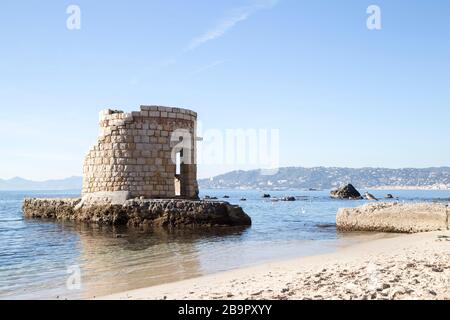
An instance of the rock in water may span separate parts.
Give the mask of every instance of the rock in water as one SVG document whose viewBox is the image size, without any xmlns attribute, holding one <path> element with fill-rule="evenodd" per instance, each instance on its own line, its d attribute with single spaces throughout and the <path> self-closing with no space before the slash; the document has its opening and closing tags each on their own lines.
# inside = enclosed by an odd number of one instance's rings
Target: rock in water
<svg viewBox="0 0 450 320">
<path fill-rule="evenodd" d="M 363 199 L 361 195 L 352 184 L 349 184 L 336 190 L 331 191 L 331 197 L 337 199 L 344 199 L 359 200 Z"/>
<path fill-rule="evenodd" d="M 269 194 L 265 194 L 264 193 L 263 198 L 271 198 L 271 195 Z"/>
<path fill-rule="evenodd" d="M 339 209 L 336 218 L 337 229 L 341 231 L 368 231 L 385 232 L 408 233 L 425 232 L 441 230 L 448 230 L 450 222 L 448 220 L 448 209 L 446 204 L 438 203 L 413 203 L 405 204 L 392 203 L 373 203 L 355 208 L 345 208 Z"/>
<path fill-rule="evenodd" d="M 25 217 L 30 218 L 53 219 L 61 221 L 70 221 L 118 226 L 123 225 L 134 227 L 143 227 L 147 226 L 162 227 L 225 226 L 251 226 L 251 218 L 238 206 L 232 205 L 227 202 L 213 201 L 199 201 L 175 199 L 136 199 L 128 200 L 121 204 L 101 203 L 97 201 L 92 203 L 82 203 L 82 199 L 25 199 L 23 205 L 23 213 Z"/>
<path fill-rule="evenodd" d="M 287 196 L 289 197 L 284 197 L 280 200 L 288 202 L 295 201 L 296 201 L 296 198 L 292 196 Z"/>
<path fill-rule="evenodd" d="M 367 192 L 365 194 L 366 199 L 370 201 L 379 201 L 375 196 Z"/>
</svg>

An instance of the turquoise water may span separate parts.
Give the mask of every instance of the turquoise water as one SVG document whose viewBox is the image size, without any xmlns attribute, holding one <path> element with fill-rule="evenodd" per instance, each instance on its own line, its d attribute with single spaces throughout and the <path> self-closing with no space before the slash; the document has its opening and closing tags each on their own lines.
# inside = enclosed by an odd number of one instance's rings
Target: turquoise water
<svg viewBox="0 0 450 320">
<path fill-rule="evenodd" d="M 229 202 L 241 205 L 252 218 L 254 224 L 249 228 L 219 228 L 200 231 L 131 231 L 124 228 L 103 227 L 27 219 L 22 218 L 21 204 L 24 197 L 78 197 L 79 192 L 0 192 L 0 299 L 74 299 L 87 298 L 174 281 L 261 263 L 269 261 L 335 251 L 337 248 L 384 235 L 369 233 L 338 233 L 335 227 L 335 215 L 338 208 L 362 205 L 367 201 L 332 200 L 328 197 L 329 191 L 296 191 L 270 192 L 273 197 L 298 196 L 298 202 L 274 202 L 262 198 L 262 191 L 206 190 L 201 195 L 217 196 L 220 200 L 224 195 L 230 196 Z M 418 201 L 435 201 L 439 199 L 449 199 L 450 191 L 370 191 L 380 198 L 389 192 L 399 197 L 399 201 L 411 202 Z M 81 288 L 70 288 L 65 284 L 69 276 L 68 267 L 78 267 L 81 273 Z M 248 201 L 239 201 L 244 197 Z"/>
</svg>

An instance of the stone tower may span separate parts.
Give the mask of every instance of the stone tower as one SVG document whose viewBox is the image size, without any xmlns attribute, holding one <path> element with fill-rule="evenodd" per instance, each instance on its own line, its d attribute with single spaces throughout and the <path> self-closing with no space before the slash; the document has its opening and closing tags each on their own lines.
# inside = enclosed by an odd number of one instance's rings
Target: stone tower
<svg viewBox="0 0 450 320">
<path fill-rule="evenodd" d="M 143 197 L 148 199 L 157 198 L 175 198 L 198 199 L 198 192 L 196 158 L 196 129 L 197 113 L 185 109 L 156 106 L 141 106 L 140 112 L 125 113 L 121 111 L 105 110 L 100 113 L 100 132 L 97 143 L 90 150 L 84 161 L 83 176 L 83 196 L 89 196 L 101 198 L 128 198 Z"/>
</svg>

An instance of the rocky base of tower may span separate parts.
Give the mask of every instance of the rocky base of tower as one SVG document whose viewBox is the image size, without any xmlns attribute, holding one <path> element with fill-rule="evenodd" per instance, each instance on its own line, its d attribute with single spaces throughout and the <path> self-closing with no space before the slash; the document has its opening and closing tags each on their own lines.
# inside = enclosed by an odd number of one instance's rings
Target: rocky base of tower
<svg viewBox="0 0 450 320">
<path fill-rule="evenodd" d="M 110 225 L 126 225 L 132 227 L 189 227 L 202 226 L 206 227 L 221 226 L 251 226 L 251 218 L 238 206 L 232 205 L 226 202 L 210 201 L 201 201 L 170 199 L 159 200 L 149 199 L 139 199 L 128 200 L 121 204 L 94 202 L 87 203 L 81 199 L 33 199 L 24 199 L 23 206 L 23 215 L 28 218 L 51 219 L 62 221 L 69 221 Z"/>
</svg>

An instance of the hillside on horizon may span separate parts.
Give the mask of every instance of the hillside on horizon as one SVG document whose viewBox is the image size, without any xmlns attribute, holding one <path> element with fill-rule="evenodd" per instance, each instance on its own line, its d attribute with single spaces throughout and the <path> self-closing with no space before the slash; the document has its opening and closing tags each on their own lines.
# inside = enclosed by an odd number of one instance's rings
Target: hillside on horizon
<svg viewBox="0 0 450 320">
<path fill-rule="evenodd" d="M 359 188 L 383 188 L 387 187 L 396 188 L 412 188 L 417 187 L 421 188 L 446 189 L 450 189 L 450 167 L 389 169 L 385 168 L 355 168 L 321 167 L 308 168 L 300 167 L 287 167 L 279 169 L 275 175 L 262 175 L 260 170 L 242 171 L 235 171 L 224 174 L 208 179 L 202 179 L 198 181 L 201 188 L 214 189 L 234 189 L 238 188 L 253 189 L 332 189 L 350 183 Z"/>
<path fill-rule="evenodd" d="M 0 178 L 0 191 L 51 191 L 72 190 L 76 190 L 81 189 L 82 185 L 82 177 L 74 176 L 69 178 L 61 179 L 57 179 L 42 181 L 36 181 L 28 180 L 23 178 L 17 177 L 10 179 L 5 180 Z"/>
<path fill-rule="evenodd" d="M 411 188 L 450 189 L 450 167 L 416 168 L 391 169 L 385 168 L 357 168 L 323 167 L 306 168 L 302 167 L 287 167 L 279 169 L 275 175 L 262 175 L 260 170 L 244 171 L 240 170 L 227 173 L 215 177 L 204 179 L 199 179 L 199 187 L 205 189 L 265 189 L 269 190 L 298 189 L 332 189 L 350 183 L 359 188 Z M 74 176 L 69 178 L 40 181 L 33 181 L 18 177 L 10 179 L 0 179 L 0 191 L 45 191 L 78 190 L 82 188 L 82 177 Z"/>
</svg>

